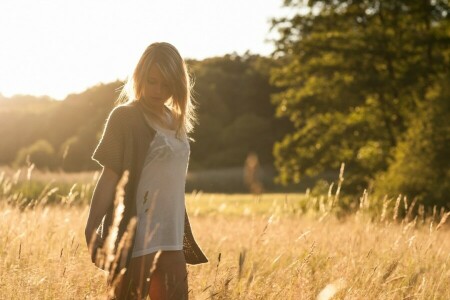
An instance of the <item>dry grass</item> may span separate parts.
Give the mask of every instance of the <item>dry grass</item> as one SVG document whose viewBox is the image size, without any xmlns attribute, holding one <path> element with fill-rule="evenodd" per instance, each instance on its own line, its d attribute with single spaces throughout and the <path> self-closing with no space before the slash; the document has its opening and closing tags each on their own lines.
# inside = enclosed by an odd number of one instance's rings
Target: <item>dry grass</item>
<svg viewBox="0 0 450 300">
<path fill-rule="evenodd" d="M 209 264 L 188 267 L 191 299 L 315 299 L 328 284 L 326 291 L 337 289 L 336 299 L 450 299 L 450 241 L 448 228 L 440 228 L 437 232 L 419 224 L 384 224 L 368 222 L 362 215 L 356 215 L 343 222 L 327 217 L 320 221 L 307 217 L 301 218 L 255 215 L 239 216 L 223 214 L 192 216 L 191 221 L 195 236 L 210 260 Z M 37 207 L 23 212 L 9 206 L 2 205 L 0 209 L 0 299 L 90 299 L 100 298 L 106 293 L 106 274 L 91 264 L 84 241 L 84 226 L 88 211 L 88 207 Z M 190 212 L 195 210 L 194 203 L 188 203 Z"/>
<path fill-rule="evenodd" d="M 449 214 L 436 212 L 430 217 L 398 219 L 399 201 L 393 201 L 394 207 L 375 218 L 368 212 L 370 197 L 363 195 L 359 212 L 339 221 L 329 209 L 336 200 L 332 195 L 318 199 L 302 195 L 263 195 L 256 197 L 249 195 L 219 195 L 198 193 L 187 195 L 187 205 L 193 231 L 197 241 L 209 258 L 210 263 L 197 266 L 188 266 L 190 299 L 426 299 L 450 299 L 450 230 L 444 223 Z M 0 200 L 0 299 L 103 299 L 106 293 L 107 274 L 92 265 L 84 240 L 84 228 L 89 207 L 67 200 L 59 205 L 33 205 L 21 210 L 10 201 L 2 201 L 11 196 L 4 194 Z"/>
</svg>

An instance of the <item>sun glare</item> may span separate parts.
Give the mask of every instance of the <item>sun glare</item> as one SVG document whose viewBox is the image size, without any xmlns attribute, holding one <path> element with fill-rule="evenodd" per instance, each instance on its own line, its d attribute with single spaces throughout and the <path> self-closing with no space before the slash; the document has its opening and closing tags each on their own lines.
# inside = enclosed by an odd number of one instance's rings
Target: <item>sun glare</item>
<svg viewBox="0 0 450 300">
<path fill-rule="evenodd" d="M 0 94 L 7 96 L 18 94 L 47 95 L 60 100 L 65 98 L 67 94 L 80 92 L 100 82 L 109 82 L 125 78 L 130 71 L 130 67 L 148 44 L 155 41 L 168 41 L 174 44 L 186 58 L 200 59 L 235 52 L 242 54 L 247 50 L 264 55 L 269 55 L 273 47 L 265 41 L 268 35 L 270 26 L 268 20 L 280 11 L 281 1 L 207 1 L 203 0 L 162 2 L 150 1 L 132 1 L 128 3 L 116 1 L 56 1 L 8 0 L 0 2 L 0 36 L 2 43 L 0 50 Z"/>
</svg>

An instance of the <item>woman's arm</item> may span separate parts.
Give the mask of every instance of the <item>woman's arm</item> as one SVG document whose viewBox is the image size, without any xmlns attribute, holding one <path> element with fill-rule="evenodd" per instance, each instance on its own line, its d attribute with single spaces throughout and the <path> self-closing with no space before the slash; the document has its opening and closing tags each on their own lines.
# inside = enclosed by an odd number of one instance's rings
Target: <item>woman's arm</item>
<svg viewBox="0 0 450 300">
<path fill-rule="evenodd" d="M 85 236 L 88 247 L 92 236 L 96 231 L 108 209 L 114 201 L 116 189 L 117 184 L 119 180 L 119 175 L 115 173 L 111 168 L 104 167 L 94 190 L 91 202 L 90 209 L 85 229 Z M 89 249 L 91 253 L 92 249 Z"/>
</svg>

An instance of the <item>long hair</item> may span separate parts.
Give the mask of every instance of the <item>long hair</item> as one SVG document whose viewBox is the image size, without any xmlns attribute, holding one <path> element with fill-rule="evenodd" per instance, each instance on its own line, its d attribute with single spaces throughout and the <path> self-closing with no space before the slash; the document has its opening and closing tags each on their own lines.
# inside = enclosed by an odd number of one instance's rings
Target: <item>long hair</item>
<svg viewBox="0 0 450 300">
<path fill-rule="evenodd" d="M 175 47 L 169 43 L 165 42 L 156 42 L 148 46 L 140 58 L 131 75 L 126 80 L 115 104 L 116 106 L 142 100 L 144 87 L 147 81 L 148 72 L 153 65 L 157 66 L 171 89 L 172 95 L 168 105 L 175 116 L 177 136 L 182 131 L 188 133 L 192 132 L 194 125 L 197 121 L 195 110 L 195 103 L 192 94 L 193 81 L 191 79 L 185 62 Z"/>
</svg>

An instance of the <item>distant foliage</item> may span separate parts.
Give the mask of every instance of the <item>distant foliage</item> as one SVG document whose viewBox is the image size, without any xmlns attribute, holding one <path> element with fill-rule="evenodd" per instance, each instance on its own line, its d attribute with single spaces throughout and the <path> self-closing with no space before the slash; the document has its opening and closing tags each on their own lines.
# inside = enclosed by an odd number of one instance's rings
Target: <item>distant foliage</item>
<svg viewBox="0 0 450 300">
<path fill-rule="evenodd" d="M 272 146 L 274 142 L 291 129 L 291 125 L 285 120 L 279 120 L 274 117 L 275 107 L 270 101 L 270 94 L 280 90 L 269 84 L 270 69 L 277 64 L 273 59 L 247 54 L 240 56 L 232 54 L 200 61 L 187 61 L 195 81 L 194 94 L 198 107 L 199 123 L 193 134 L 194 141 L 191 145 L 190 171 L 242 167 L 250 152 L 257 154 L 262 165 L 273 166 Z M 80 94 L 69 95 L 64 101 L 59 102 L 46 99 L 34 99 L 28 96 L 17 97 L 13 99 L 0 99 L 0 117 L 2 121 L 0 147 L 0 165 L 10 164 L 15 160 L 23 162 L 25 154 L 36 140 L 45 140 L 49 150 L 46 155 L 39 158 L 39 163 L 32 160 L 38 168 L 50 167 L 72 172 L 98 169 L 98 165 L 91 160 L 91 156 L 101 135 L 107 115 L 112 109 L 122 83 L 118 81 L 108 84 L 95 86 Z M 16 155 L 23 148 L 19 159 Z"/>
<path fill-rule="evenodd" d="M 52 169 L 56 165 L 55 160 L 55 152 L 51 144 L 47 141 L 42 139 L 37 141 L 28 147 L 22 148 L 18 153 L 13 165 L 16 167 L 20 167 L 29 164 L 33 163 L 38 168 L 45 168 Z"/>
<path fill-rule="evenodd" d="M 191 170 L 243 166 L 249 153 L 256 153 L 262 165 L 273 165 L 272 144 L 292 128 L 286 120 L 276 120 L 275 115 L 275 106 L 271 104 L 270 95 L 280 90 L 269 84 L 270 70 L 277 64 L 273 59 L 247 54 L 242 56 L 234 55 L 229 55 L 197 61 L 190 61 L 189 65 L 195 80 L 195 97 L 199 105 L 199 124 L 192 137 L 197 141 L 192 144 Z"/>
<path fill-rule="evenodd" d="M 63 101 L 35 98 L 28 96 L 17 96 L 10 99 L 0 99 L 0 119 L 2 120 L 0 146 L 0 165 L 22 165 L 27 155 L 34 151 L 41 154 L 30 155 L 30 162 L 35 164 L 37 168 L 61 169 L 65 171 L 75 171 L 92 170 L 97 167 L 90 157 L 99 137 L 108 112 L 112 109 L 114 100 L 117 96 L 115 90 L 120 86 L 121 82 L 116 82 L 106 85 L 98 85 L 80 94 L 71 94 Z"/>
</svg>

